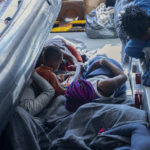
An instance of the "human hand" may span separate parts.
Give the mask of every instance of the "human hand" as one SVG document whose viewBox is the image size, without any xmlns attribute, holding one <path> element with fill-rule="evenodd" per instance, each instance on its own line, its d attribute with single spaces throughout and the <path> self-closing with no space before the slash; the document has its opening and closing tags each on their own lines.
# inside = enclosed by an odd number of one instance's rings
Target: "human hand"
<svg viewBox="0 0 150 150">
<path fill-rule="evenodd" d="M 59 74 L 58 76 L 57 74 L 57 77 L 59 81 L 59 82 L 63 82 L 65 78 L 63 74 Z"/>
<path fill-rule="evenodd" d="M 75 71 L 77 67 L 76 65 L 71 65 L 67 67 L 69 69 L 73 71 Z"/>
<path fill-rule="evenodd" d="M 99 61 L 99 65 L 103 66 L 104 64 L 105 66 L 106 58 L 107 57 L 104 57 Z"/>
</svg>

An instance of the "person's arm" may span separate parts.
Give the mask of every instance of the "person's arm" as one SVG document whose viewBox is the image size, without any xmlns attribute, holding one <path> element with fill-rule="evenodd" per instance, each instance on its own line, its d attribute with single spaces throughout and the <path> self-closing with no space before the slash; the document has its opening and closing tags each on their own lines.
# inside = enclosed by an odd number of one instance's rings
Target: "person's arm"
<svg viewBox="0 0 150 150">
<path fill-rule="evenodd" d="M 79 63 L 78 63 L 76 67 L 76 70 L 73 81 L 79 80 L 85 70 L 84 65 L 85 64 Z"/>
<path fill-rule="evenodd" d="M 144 57 L 144 52 L 142 51 L 146 46 L 146 42 L 138 39 L 132 39 L 128 41 L 125 47 L 125 51 L 128 56 L 136 58 L 140 58 Z"/>
<path fill-rule="evenodd" d="M 36 71 L 38 74 L 39 74 L 50 83 L 55 90 L 55 93 L 58 95 L 64 95 L 65 94 L 65 90 L 61 85 L 57 79 L 56 75 L 52 72 L 47 70 L 43 71 L 42 71 L 37 68 Z"/>
<path fill-rule="evenodd" d="M 20 106 L 21 106 L 29 112 L 30 114 L 35 115 L 39 113 L 51 100 L 53 97 L 55 93 L 55 91 L 53 87 L 43 78 L 38 74 L 39 73 L 34 72 L 32 77 L 33 79 L 40 88 L 42 91 L 42 93 L 35 98 L 27 98 L 27 96 L 23 99 L 21 101 Z"/>
<path fill-rule="evenodd" d="M 54 87 L 56 95 L 64 95 L 65 93 L 65 88 L 63 88 L 59 81 L 57 79 L 56 75 L 52 72 L 50 73 L 49 74 L 49 83 Z"/>
<path fill-rule="evenodd" d="M 114 93 L 115 89 L 119 88 L 127 79 L 127 77 L 124 73 L 124 71 L 123 73 L 119 67 L 118 69 L 118 67 L 107 60 L 103 60 L 104 65 L 108 67 L 112 72 L 114 75 L 114 77 L 113 78 L 109 78 L 102 81 L 99 81 L 97 86 L 100 91 L 102 91 L 103 96 L 109 96 Z"/>
<path fill-rule="evenodd" d="M 98 62 L 93 63 L 88 70 L 86 74 L 88 75 L 90 73 L 100 67 L 101 67 L 100 61 L 96 61 Z"/>
</svg>

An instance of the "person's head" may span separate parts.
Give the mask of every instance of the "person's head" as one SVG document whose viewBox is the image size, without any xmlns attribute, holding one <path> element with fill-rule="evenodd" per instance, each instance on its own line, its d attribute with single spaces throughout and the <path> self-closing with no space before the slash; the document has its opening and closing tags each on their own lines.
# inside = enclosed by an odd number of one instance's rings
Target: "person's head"
<svg viewBox="0 0 150 150">
<path fill-rule="evenodd" d="M 72 82 L 72 84 L 70 84 L 66 91 L 65 95 L 67 99 L 66 104 L 66 109 L 72 112 L 76 111 L 78 108 L 79 107 L 84 104 L 92 101 L 95 97 L 95 92 L 93 87 L 91 83 L 83 79 L 80 79 L 80 80 Z"/>
<path fill-rule="evenodd" d="M 5 22 L 4 20 L 5 24 L 8 24 L 12 19 L 9 17 L 5 18 Z"/>
<path fill-rule="evenodd" d="M 48 46 L 44 48 L 43 55 L 43 63 L 44 65 L 52 68 L 54 72 L 58 69 L 62 61 L 63 55 L 61 51 L 58 47 L 54 46 Z"/>
<path fill-rule="evenodd" d="M 130 38 L 137 38 L 141 39 L 146 40 L 150 39 L 150 16 L 147 15 L 146 12 L 141 9 L 137 6 L 129 6 L 131 7 L 127 7 L 125 11 L 121 16 L 120 22 L 121 22 L 120 26 L 122 31 L 126 33 Z"/>
</svg>

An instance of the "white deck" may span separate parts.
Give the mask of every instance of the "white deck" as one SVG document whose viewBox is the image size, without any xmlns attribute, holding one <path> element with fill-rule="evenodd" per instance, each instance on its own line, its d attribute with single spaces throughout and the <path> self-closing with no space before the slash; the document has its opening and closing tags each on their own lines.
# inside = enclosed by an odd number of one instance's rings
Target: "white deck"
<svg viewBox="0 0 150 150">
<path fill-rule="evenodd" d="M 72 38 L 83 41 L 86 44 L 87 48 L 88 51 L 92 50 L 99 49 L 99 53 L 102 54 L 106 54 L 107 56 L 116 60 L 119 62 L 121 62 L 121 53 L 120 55 L 121 50 L 121 46 L 120 39 L 90 39 L 87 37 L 85 32 L 70 32 L 68 33 L 51 33 L 49 37 L 50 38 L 54 37 L 54 36 L 58 35 L 62 36 L 66 38 Z"/>
</svg>

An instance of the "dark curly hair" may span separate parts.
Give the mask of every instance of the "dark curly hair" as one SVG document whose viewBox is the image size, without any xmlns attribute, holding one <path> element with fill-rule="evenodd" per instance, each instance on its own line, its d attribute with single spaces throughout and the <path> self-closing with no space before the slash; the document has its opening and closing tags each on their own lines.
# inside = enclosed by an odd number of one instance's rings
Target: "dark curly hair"
<svg viewBox="0 0 150 150">
<path fill-rule="evenodd" d="M 45 66 L 48 62 L 52 64 L 53 64 L 53 63 L 58 61 L 61 60 L 63 55 L 59 47 L 55 46 L 46 46 L 48 47 L 44 47 L 43 50 L 43 55 L 42 53 L 43 59 L 43 63 Z"/>
<path fill-rule="evenodd" d="M 150 16 L 147 15 L 146 12 L 141 9 L 137 6 L 131 6 L 126 8 L 125 13 L 122 14 L 120 20 L 121 24 L 120 25 L 121 30 L 127 34 L 130 38 L 141 38 L 145 35 L 147 34 L 148 29 L 150 26 Z"/>
<path fill-rule="evenodd" d="M 106 0 L 105 5 L 106 3 L 106 7 L 111 7 L 109 6 L 114 7 L 115 6 L 116 0 Z"/>
</svg>

